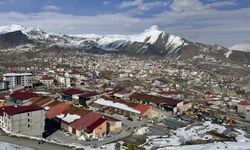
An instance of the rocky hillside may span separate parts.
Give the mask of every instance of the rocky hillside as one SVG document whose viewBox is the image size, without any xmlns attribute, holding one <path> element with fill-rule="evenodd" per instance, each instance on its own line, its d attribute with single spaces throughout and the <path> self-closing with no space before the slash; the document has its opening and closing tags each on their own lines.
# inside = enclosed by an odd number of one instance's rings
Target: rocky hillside
<svg viewBox="0 0 250 150">
<path fill-rule="evenodd" d="M 74 35 L 57 34 L 46 32 L 41 29 L 33 28 L 28 28 L 17 25 L 13 25 L 7 26 L 0 27 L 0 51 L 5 52 L 15 52 L 20 53 L 24 51 L 34 51 L 46 49 L 55 49 L 72 50 L 76 50 L 90 52 L 108 52 L 113 53 L 113 52 L 137 56 L 157 56 L 178 59 L 198 59 L 207 58 L 212 59 L 227 60 L 240 63 L 250 64 L 250 52 L 247 52 L 230 50 L 224 47 L 217 45 L 208 45 L 189 41 L 185 39 L 160 30 L 155 26 L 145 30 L 143 33 L 134 35 L 98 35 L 94 34 Z"/>
</svg>

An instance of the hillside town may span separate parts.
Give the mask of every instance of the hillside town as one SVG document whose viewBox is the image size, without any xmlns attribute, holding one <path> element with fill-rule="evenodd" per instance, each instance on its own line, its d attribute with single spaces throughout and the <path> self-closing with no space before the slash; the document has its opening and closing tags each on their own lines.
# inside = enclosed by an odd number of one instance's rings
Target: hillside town
<svg viewBox="0 0 250 150">
<path fill-rule="evenodd" d="M 7 135 L 36 139 L 39 143 L 50 142 L 69 147 L 82 149 L 95 148 L 104 148 L 110 146 L 115 149 L 133 148 L 142 149 L 163 149 L 194 144 L 207 144 L 217 142 L 222 142 L 222 146 L 232 145 L 240 141 L 244 147 L 250 147 L 250 95 L 247 77 L 242 76 L 237 72 L 227 74 L 227 68 L 234 68 L 249 71 L 249 67 L 226 63 L 215 62 L 209 58 L 200 66 L 196 62 L 200 58 L 195 58 L 191 61 L 156 59 L 143 59 L 136 57 L 130 57 L 122 55 L 81 53 L 73 56 L 69 55 L 63 57 L 59 56 L 56 59 L 52 56 L 34 58 L 19 63 L 16 59 L 17 66 L 5 66 L 1 68 L 2 76 L 0 83 L 0 127 Z M 207 71 L 209 67 L 213 67 L 214 71 Z M 240 87 L 244 83 L 244 88 Z"/>
</svg>

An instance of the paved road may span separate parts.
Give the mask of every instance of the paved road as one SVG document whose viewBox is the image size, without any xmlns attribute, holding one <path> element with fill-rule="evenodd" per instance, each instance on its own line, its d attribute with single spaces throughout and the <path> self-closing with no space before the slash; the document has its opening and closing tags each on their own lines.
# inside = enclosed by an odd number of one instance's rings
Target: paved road
<svg viewBox="0 0 250 150">
<path fill-rule="evenodd" d="M 31 148 L 37 150 L 72 150 L 72 148 L 68 148 L 61 146 L 53 144 L 48 143 L 44 143 L 39 145 L 37 141 L 33 140 L 24 139 L 22 138 L 12 137 L 5 134 L 4 134 L 2 130 L 0 130 L 0 141 L 1 141 L 14 144 L 22 146 Z"/>
</svg>

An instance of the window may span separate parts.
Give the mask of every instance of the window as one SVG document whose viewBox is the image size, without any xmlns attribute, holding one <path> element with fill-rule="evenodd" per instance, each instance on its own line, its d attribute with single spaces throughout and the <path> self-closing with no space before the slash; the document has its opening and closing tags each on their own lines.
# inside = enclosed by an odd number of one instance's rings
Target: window
<svg viewBox="0 0 250 150">
<path fill-rule="evenodd" d="M 28 122 L 30 122 L 30 119 L 28 119 Z"/>
<path fill-rule="evenodd" d="M 30 128 L 30 125 L 28 123 L 28 128 Z"/>
<path fill-rule="evenodd" d="M 27 116 L 30 116 L 30 113 L 27 113 Z"/>
</svg>

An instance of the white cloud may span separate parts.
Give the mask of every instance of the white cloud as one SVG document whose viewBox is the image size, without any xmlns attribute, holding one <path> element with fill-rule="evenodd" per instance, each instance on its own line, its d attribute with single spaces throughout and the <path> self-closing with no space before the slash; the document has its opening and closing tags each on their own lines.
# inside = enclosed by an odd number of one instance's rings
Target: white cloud
<svg viewBox="0 0 250 150">
<path fill-rule="evenodd" d="M 102 4 L 105 5 L 109 5 L 111 3 L 108 1 L 103 1 Z"/>
<path fill-rule="evenodd" d="M 43 9 L 46 11 L 57 11 L 61 9 L 57 6 L 53 5 L 47 5 L 46 7 L 45 5 Z"/>
<path fill-rule="evenodd" d="M 217 1 L 210 4 L 208 5 L 211 7 L 216 7 L 231 6 L 236 6 L 237 4 L 238 3 L 234 0 L 225 0 L 227 1 L 220 0 L 222 1 Z"/>
<path fill-rule="evenodd" d="M 136 9 L 132 11 L 135 12 L 137 11 L 135 10 L 139 11 L 138 10 L 141 12 L 150 10 L 154 8 L 166 6 L 167 4 L 166 2 L 162 1 L 145 2 L 143 0 L 125 0 L 127 1 L 123 1 L 118 7 L 122 9 L 126 8 L 131 9 L 129 8 Z"/>
<path fill-rule="evenodd" d="M 14 2 L 14 0 L 0 0 L 0 4 L 6 4 L 10 2 Z"/>
<path fill-rule="evenodd" d="M 198 0 L 174 0 L 172 4 L 170 5 L 171 9 L 175 12 L 197 12 L 197 11 L 199 12 L 204 10 L 208 8 L 208 6 L 203 5 L 203 3 Z"/>
<path fill-rule="evenodd" d="M 143 0 L 125 0 L 127 1 L 123 1 L 119 6 L 121 8 L 125 8 L 138 6 L 143 4 Z"/>
</svg>

